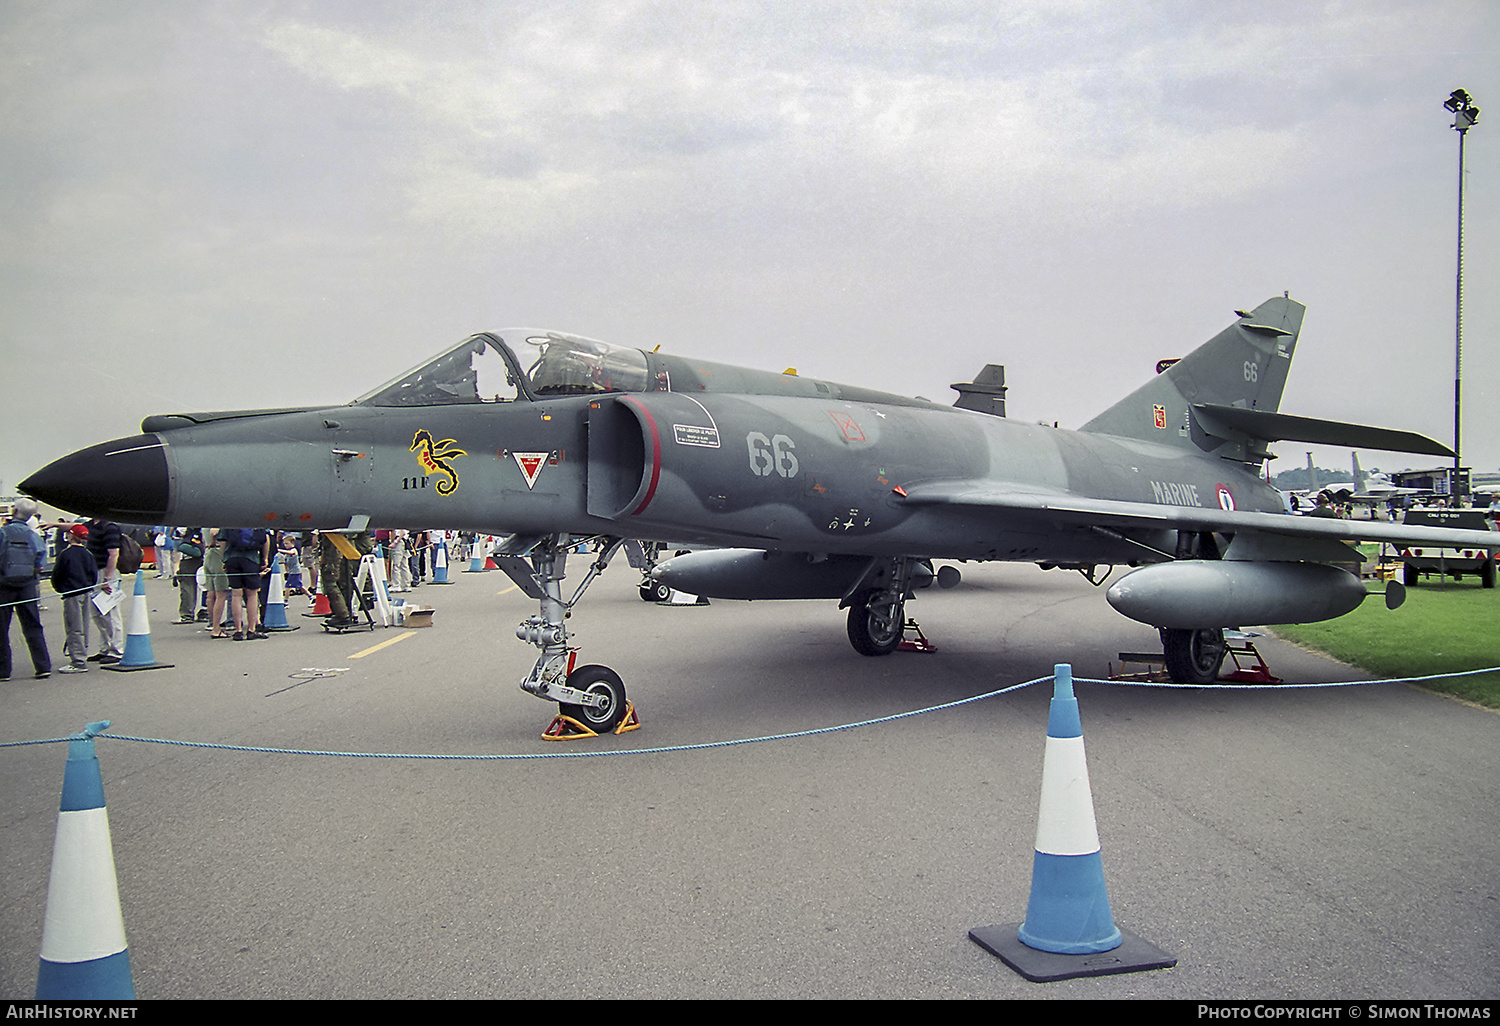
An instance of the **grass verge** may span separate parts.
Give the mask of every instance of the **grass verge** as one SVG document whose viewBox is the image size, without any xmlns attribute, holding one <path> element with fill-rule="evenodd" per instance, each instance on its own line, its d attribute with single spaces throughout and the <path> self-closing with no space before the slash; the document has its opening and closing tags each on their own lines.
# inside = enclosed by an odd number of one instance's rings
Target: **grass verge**
<svg viewBox="0 0 1500 1026">
<path fill-rule="evenodd" d="M 1500 666 L 1500 589 L 1483 590 L 1476 581 L 1466 577 L 1462 582 L 1432 583 L 1426 578 L 1420 586 L 1407 589 L 1407 602 L 1397 610 L 1387 610 L 1380 595 L 1374 595 L 1348 615 L 1321 623 L 1275 626 L 1277 635 L 1383 677 L 1414 677 Z M 1426 682 L 1418 686 L 1500 710 L 1500 672 L 1475 676 Z"/>
</svg>

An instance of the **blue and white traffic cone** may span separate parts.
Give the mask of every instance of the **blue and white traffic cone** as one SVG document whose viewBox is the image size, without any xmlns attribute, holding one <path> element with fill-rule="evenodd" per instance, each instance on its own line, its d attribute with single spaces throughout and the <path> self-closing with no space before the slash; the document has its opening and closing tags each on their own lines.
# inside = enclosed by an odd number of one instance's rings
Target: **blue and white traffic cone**
<svg viewBox="0 0 1500 1026">
<path fill-rule="evenodd" d="M 285 608 L 284 574 L 279 553 L 274 554 L 268 589 L 266 606 L 260 628 L 265 631 L 287 632 L 298 628 L 288 624 Z"/>
<path fill-rule="evenodd" d="M 70 740 L 50 874 L 36 990 L 37 1000 L 135 1000 L 99 764 L 92 738 L 109 727 L 109 720 L 90 724 Z"/>
<path fill-rule="evenodd" d="M 104 669 L 121 672 L 159 668 L 170 668 L 173 664 L 157 663 L 153 655 L 149 622 L 149 609 L 146 596 L 144 571 L 137 569 L 134 591 L 127 620 L 127 637 L 121 660 L 117 663 L 103 665 Z"/>
<path fill-rule="evenodd" d="M 433 575 L 431 583 L 437 585 L 454 583 L 449 578 L 446 540 L 441 536 L 433 550 Z"/>
<path fill-rule="evenodd" d="M 475 540 L 471 545 L 469 567 L 463 572 L 470 573 L 476 573 L 485 571 L 483 551 L 491 544 L 488 536 L 476 535 Z"/>
<path fill-rule="evenodd" d="M 1176 959 L 1138 937 L 1120 930 L 1113 922 L 1105 880 L 1079 714 L 1070 664 L 1055 665 L 1054 692 L 1050 706 L 1030 895 L 1025 922 L 972 929 L 969 936 L 1029 980 L 1039 982 L 1167 968 L 1176 965 Z"/>
<path fill-rule="evenodd" d="M 1030 947 L 1061 954 L 1090 954 L 1109 950 L 1120 945 L 1122 937 L 1112 918 L 1105 881 L 1078 706 L 1069 664 L 1055 666 L 1054 696 L 1051 700 L 1030 898 L 1026 919 L 1019 931 L 1019 939 Z"/>
</svg>

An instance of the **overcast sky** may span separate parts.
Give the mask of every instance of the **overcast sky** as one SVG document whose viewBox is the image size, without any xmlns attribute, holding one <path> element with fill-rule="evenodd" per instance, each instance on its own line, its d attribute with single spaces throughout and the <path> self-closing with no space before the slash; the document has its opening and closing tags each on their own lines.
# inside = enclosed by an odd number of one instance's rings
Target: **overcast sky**
<svg viewBox="0 0 1500 1026">
<path fill-rule="evenodd" d="M 852 2 L 109 2 L 0 0 L 0 495 L 47 461 L 99 440 L 136 433 L 148 413 L 345 402 L 475 331 L 525 324 L 949 401 L 986 361 L 1006 364 L 1012 416 L 1076 427 L 1248 308 L 1285 291 L 1310 308 L 1282 410 L 1419 431 L 1452 443 L 1458 137 L 1441 102 L 1460 86 L 1490 111 L 1469 135 L 1463 453 L 1476 470 L 1500 470 L 1500 10 L 1492 0 L 1120 4 L 1112 0 Z M 1361 453 L 1365 467 L 1432 466 L 1431 458 Z M 1306 446 L 1283 442 L 1275 470 L 1303 464 Z M 1317 450 L 1320 465 L 1347 466 L 1347 451 Z"/>
</svg>

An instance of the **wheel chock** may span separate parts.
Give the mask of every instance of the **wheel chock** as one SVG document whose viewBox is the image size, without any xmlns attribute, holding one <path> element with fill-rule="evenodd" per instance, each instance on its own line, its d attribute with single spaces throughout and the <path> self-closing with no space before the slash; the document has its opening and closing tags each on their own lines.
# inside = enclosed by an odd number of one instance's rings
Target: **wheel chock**
<svg viewBox="0 0 1500 1026">
<path fill-rule="evenodd" d="M 1120 682 L 1139 682 L 1160 683 L 1168 680 L 1165 668 L 1165 656 L 1160 653 L 1121 652 L 1117 654 L 1122 666 L 1118 672 L 1114 670 L 1112 661 L 1108 664 L 1108 680 Z M 1148 668 L 1144 671 L 1134 672 L 1127 672 L 1126 665 L 1136 662 Z"/>
<path fill-rule="evenodd" d="M 1235 667 L 1233 671 L 1225 673 L 1221 671 L 1220 680 L 1235 682 L 1275 684 L 1283 683 L 1283 679 L 1271 674 L 1268 666 L 1251 641 L 1243 640 L 1238 644 L 1231 642 L 1227 644 L 1226 650 Z M 1241 662 L 1241 656 L 1245 657 L 1245 662 Z"/>
<path fill-rule="evenodd" d="M 925 636 L 917 622 L 913 619 L 908 619 L 904 625 L 904 631 L 915 631 L 916 637 L 911 640 L 903 639 L 897 646 L 898 650 L 911 652 L 932 653 L 937 651 L 936 646 L 931 643 Z"/>
<path fill-rule="evenodd" d="M 1226 638 L 1226 663 L 1233 663 L 1233 670 L 1222 668 L 1216 682 L 1280 684 L 1284 679 L 1271 674 L 1267 664 L 1247 635 L 1237 632 L 1234 636 Z M 1119 652 L 1121 668 L 1118 674 L 1113 667 L 1113 662 L 1109 663 L 1108 680 L 1126 682 L 1166 683 L 1170 679 L 1165 668 L 1165 658 L 1162 654 Z M 1126 672 L 1126 664 L 1137 663 L 1147 667 L 1144 672 Z"/>
<path fill-rule="evenodd" d="M 543 740 L 556 741 L 562 741 L 575 740 L 600 736 L 596 732 L 575 719 L 563 714 L 558 714 L 540 736 Z"/>
<path fill-rule="evenodd" d="M 641 726 L 634 703 L 627 700 L 627 712 L 613 732 L 617 735 L 640 729 Z"/>
<path fill-rule="evenodd" d="M 543 740 L 556 741 L 569 741 L 596 737 L 600 735 L 576 719 L 559 713 L 544 731 L 541 736 Z M 640 729 L 641 726 L 634 703 L 627 701 L 627 711 L 618 725 L 611 732 L 617 735 Z"/>
</svg>

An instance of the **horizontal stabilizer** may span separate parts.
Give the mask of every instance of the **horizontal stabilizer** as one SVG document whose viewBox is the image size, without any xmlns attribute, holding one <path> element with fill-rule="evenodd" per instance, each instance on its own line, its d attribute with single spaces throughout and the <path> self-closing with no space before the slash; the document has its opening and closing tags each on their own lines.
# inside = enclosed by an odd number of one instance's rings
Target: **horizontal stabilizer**
<svg viewBox="0 0 1500 1026">
<path fill-rule="evenodd" d="M 1268 442 L 1285 440 L 1350 448 L 1360 448 L 1450 457 L 1454 456 L 1453 451 L 1438 441 L 1417 433 L 1217 404 L 1195 404 L 1192 408 L 1198 424 L 1204 432 L 1215 437 L 1238 442 L 1254 439 Z"/>
</svg>

